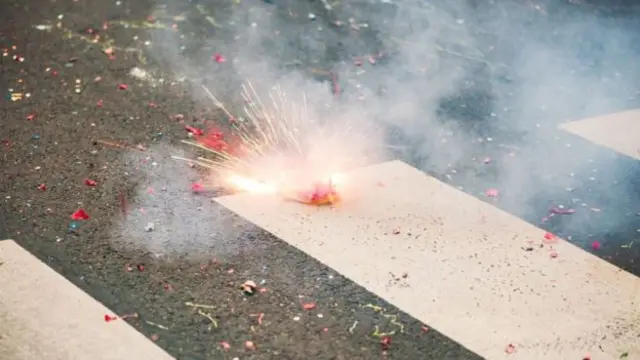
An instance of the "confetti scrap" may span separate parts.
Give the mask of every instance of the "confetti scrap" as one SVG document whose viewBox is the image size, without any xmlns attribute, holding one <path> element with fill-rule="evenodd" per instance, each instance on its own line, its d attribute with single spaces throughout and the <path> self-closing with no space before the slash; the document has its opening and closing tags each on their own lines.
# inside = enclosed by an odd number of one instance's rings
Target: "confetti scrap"
<svg viewBox="0 0 640 360">
<path fill-rule="evenodd" d="M 166 326 L 149 321 L 145 321 L 148 325 L 156 327 L 163 330 L 168 330 L 170 329 Z"/>
<path fill-rule="evenodd" d="M 516 349 L 515 345 L 511 344 L 508 344 L 506 348 L 505 347 L 505 352 L 506 354 L 510 354 L 514 353 Z"/>
<path fill-rule="evenodd" d="M 197 193 L 202 192 L 204 190 L 204 186 L 202 184 L 198 183 L 193 183 L 191 186 L 191 188 L 192 192 Z"/>
<path fill-rule="evenodd" d="M 380 341 L 381 347 L 383 351 L 387 351 L 389 349 L 392 340 L 390 336 L 383 336 Z"/>
<path fill-rule="evenodd" d="M 205 132 L 201 129 L 194 127 L 186 125 L 185 124 L 185 129 L 187 132 L 196 136 L 202 136 L 204 133 Z"/>
<path fill-rule="evenodd" d="M 398 316 L 393 314 L 386 314 L 386 309 L 376 305 L 371 304 L 367 304 L 360 307 L 372 309 L 374 312 L 379 313 L 385 318 L 389 320 L 389 323 L 397 327 L 400 333 L 404 333 L 404 325 L 398 321 Z M 378 327 L 376 325 L 374 333 L 371 336 L 380 337 L 396 334 L 396 330 L 386 333 L 380 332 Z"/>
<path fill-rule="evenodd" d="M 226 62 L 226 60 L 224 56 L 218 53 L 217 53 L 212 56 L 212 59 L 218 63 L 222 63 Z"/>
<path fill-rule="evenodd" d="M 348 330 L 352 335 L 358 323 L 357 319 L 355 322 L 354 320 L 354 322 Z"/>
<path fill-rule="evenodd" d="M 257 287 L 256 283 L 250 280 L 246 281 L 240 287 L 243 293 L 248 296 L 253 295 Z"/>
<path fill-rule="evenodd" d="M 485 192 L 485 195 L 488 197 L 492 197 L 494 198 L 499 196 L 499 190 L 492 188 L 491 189 L 487 189 Z"/>
<path fill-rule="evenodd" d="M 316 308 L 317 307 L 315 303 L 304 303 L 302 307 L 303 307 L 304 310 L 312 310 Z"/>
<path fill-rule="evenodd" d="M 250 314 L 251 317 L 257 317 L 257 319 L 258 325 L 262 325 L 263 320 L 264 316 L 264 313 L 261 313 L 257 314 Z"/>
<path fill-rule="evenodd" d="M 557 238 L 554 234 L 547 232 L 544 236 L 544 243 L 548 244 L 552 244 L 557 242 Z"/>
<path fill-rule="evenodd" d="M 78 221 L 79 220 L 86 220 L 90 219 L 90 217 L 86 211 L 82 208 L 80 208 L 70 216 L 72 220 Z"/>
<path fill-rule="evenodd" d="M 208 319 L 211 323 L 211 324 L 209 328 L 211 329 L 211 327 L 216 328 L 218 327 L 218 324 L 216 320 L 214 319 L 210 313 L 207 313 L 199 309 L 198 310 L 198 314 Z"/>
<path fill-rule="evenodd" d="M 207 309 L 215 309 L 216 307 L 212 305 L 208 305 L 195 303 L 191 302 L 185 302 L 185 306 L 194 308 Z"/>
</svg>

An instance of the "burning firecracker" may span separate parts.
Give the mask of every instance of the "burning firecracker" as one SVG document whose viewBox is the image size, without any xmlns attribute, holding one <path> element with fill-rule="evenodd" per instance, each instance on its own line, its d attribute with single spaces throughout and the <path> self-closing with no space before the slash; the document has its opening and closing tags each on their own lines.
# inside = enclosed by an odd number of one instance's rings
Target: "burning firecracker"
<svg viewBox="0 0 640 360">
<path fill-rule="evenodd" d="M 303 204 L 319 206 L 332 205 L 341 202 L 341 182 L 338 175 L 354 167 L 365 165 L 373 150 L 364 145 L 373 144 L 368 133 L 362 129 L 352 133 L 353 126 L 342 121 L 336 121 L 337 126 L 330 127 L 309 117 L 306 107 L 306 100 L 299 104 L 289 101 L 284 93 L 278 88 L 270 92 L 271 106 L 265 105 L 250 84 L 245 84 L 241 93 L 245 104 L 243 116 L 235 116 L 205 88 L 217 108 L 225 114 L 228 120 L 228 129 L 212 129 L 204 131 L 190 127 L 186 128 L 193 140 L 183 142 L 208 153 L 208 157 L 201 156 L 193 159 L 173 157 L 214 171 L 218 186 L 221 179 L 224 186 L 237 191 L 267 194 L 277 194 Z"/>
<path fill-rule="evenodd" d="M 313 185 L 313 189 L 306 191 L 300 191 L 296 199 L 295 200 L 301 203 L 318 206 L 331 205 L 339 203 L 341 199 L 336 187 L 332 183 L 330 179 L 327 183 L 317 183 Z"/>
</svg>

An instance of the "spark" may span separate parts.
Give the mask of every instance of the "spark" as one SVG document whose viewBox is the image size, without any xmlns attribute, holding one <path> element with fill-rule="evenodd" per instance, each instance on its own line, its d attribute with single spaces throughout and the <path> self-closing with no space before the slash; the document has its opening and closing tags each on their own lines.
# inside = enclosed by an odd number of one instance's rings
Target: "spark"
<svg viewBox="0 0 640 360">
<path fill-rule="evenodd" d="M 174 158 L 211 170 L 224 187 L 238 191 L 259 194 L 281 194 L 302 202 L 320 205 L 336 203 L 340 198 L 337 193 L 337 187 L 346 183 L 345 170 L 367 163 L 367 144 L 371 144 L 365 131 L 355 131 L 351 122 L 334 119 L 318 119 L 310 115 L 306 95 L 302 94 L 299 102 L 292 101 L 279 86 L 274 86 L 268 93 L 268 101 L 264 101 L 250 82 L 243 84 L 240 94 L 243 101 L 241 116 L 236 116 L 203 85 L 204 91 L 216 106 L 229 120 L 230 128 L 227 132 L 213 131 L 201 136 L 196 136 L 195 141 L 183 141 L 184 143 L 209 154 L 191 159 L 174 155 Z"/>
</svg>

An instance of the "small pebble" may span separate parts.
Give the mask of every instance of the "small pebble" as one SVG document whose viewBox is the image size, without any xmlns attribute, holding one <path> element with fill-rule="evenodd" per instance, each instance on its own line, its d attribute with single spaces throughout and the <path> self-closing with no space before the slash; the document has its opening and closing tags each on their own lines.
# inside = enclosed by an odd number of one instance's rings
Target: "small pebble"
<svg viewBox="0 0 640 360">
<path fill-rule="evenodd" d="M 154 230 L 155 226 L 155 224 L 151 222 L 149 223 L 145 226 L 145 231 L 148 232 L 152 232 Z"/>
</svg>

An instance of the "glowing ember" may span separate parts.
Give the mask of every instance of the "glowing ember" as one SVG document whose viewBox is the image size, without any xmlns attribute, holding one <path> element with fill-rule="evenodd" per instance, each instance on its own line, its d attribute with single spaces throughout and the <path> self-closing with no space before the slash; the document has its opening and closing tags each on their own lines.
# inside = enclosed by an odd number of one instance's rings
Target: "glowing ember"
<svg viewBox="0 0 640 360">
<path fill-rule="evenodd" d="M 316 183 L 313 190 L 300 192 L 298 195 L 297 201 L 307 204 L 320 206 L 325 205 L 331 205 L 340 202 L 340 197 L 334 185 L 330 183 Z"/>
<path fill-rule="evenodd" d="M 253 179 L 237 175 L 233 175 L 228 178 L 228 180 L 234 188 L 240 191 L 254 193 L 273 193 L 277 192 L 276 187 Z"/>
<path fill-rule="evenodd" d="M 334 175 L 330 176 L 328 181 L 324 182 L 316 182 L 307 188 L 306 186 L 295 186 L 296 189 L 305 189 L 292 191 L 286 189 L 292 187 L 283 185 L 278 186 L 238 175 L 232 175 L 226 180 L 238 191 L 257 194 L 292 193 L 295 195 L 284 196 L 301 203 L 318 206 L 335 204 L 339 202 L 341 198 L 337 190 L 337 184 L 343 181 L 344 177 L 340 175 Z"/>
</svg>

